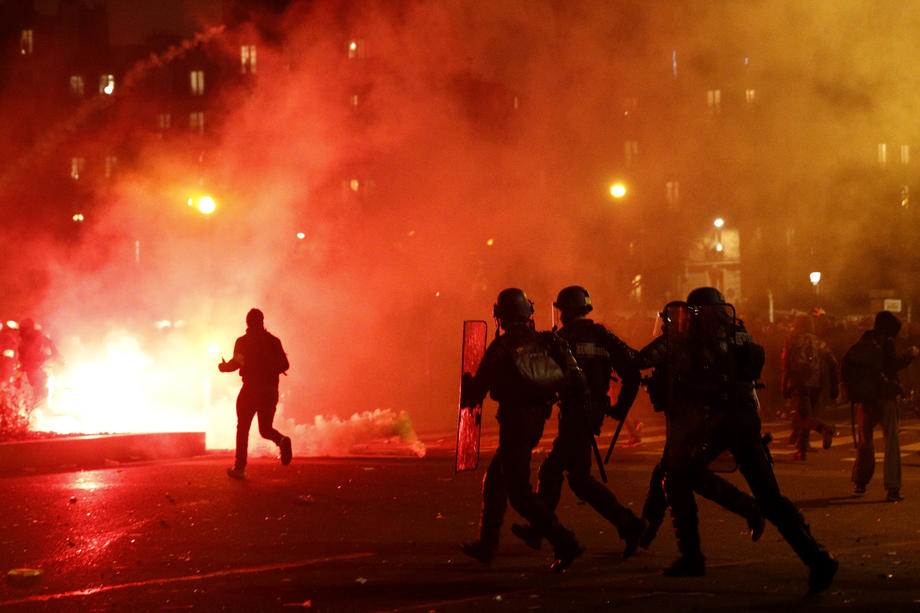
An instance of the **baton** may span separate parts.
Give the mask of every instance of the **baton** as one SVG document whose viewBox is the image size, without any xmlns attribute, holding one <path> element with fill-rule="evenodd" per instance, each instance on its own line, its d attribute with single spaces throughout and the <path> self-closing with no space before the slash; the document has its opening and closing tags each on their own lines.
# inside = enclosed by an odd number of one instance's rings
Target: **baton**
<svg viewBox="0 0 920 613">
<path fill-rule="evenodd" d="M 606 484 L 608 480 L 607 477 L 603 462 L 601 462 L 601 457 L 597 442 L 595 438 L 591 435 L 591 441 L 593 450 L 598 467 L 602 482 Z"/>
<path fill-rule="evenodd" d="M 617 427 L 614 435 L 612 439 L 605 458 L 604 461 L 604 465 L 608 462 L 612 454 L 613 449 L 617 440 L 626 418 L 625 416 L 619 423 Z"/>
<path fill-rule="evenodd" d="M 854 444 L 854 448 L 858 449 L 859 447 L 857 438 L 856 417 L 855 402 L 851 401 L 850 403 L 851 425 L 851 430 Z"/>
</svg>

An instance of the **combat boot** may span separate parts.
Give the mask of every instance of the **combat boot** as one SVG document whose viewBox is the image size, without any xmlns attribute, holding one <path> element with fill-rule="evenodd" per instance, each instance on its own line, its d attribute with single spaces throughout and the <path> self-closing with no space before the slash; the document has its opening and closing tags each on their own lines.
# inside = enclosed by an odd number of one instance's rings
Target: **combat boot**
<svg viewBox="0 0 920 613">
<path fill-rule="evenodd" d="M 746 517 L 751 536 L 751 540 L 754 542 L 758 541 L 765 529 L 765 519 L 758 509 L 756 507 Z"/>
<path fill-rule="evenodd" d="M 513 534 L 519 538 L 531 549 L 538 550 L 541 548 L 542 540 L 542 535 L 531 525 L 525 525 L 514 523 L 511 529 Z"/>
<path fill-rule="evenodd" d="M 574 542 L 563 547 L 557 547 L 555 553 L 555 559 L 550 568 L 553 572 L 560 573 L 564 572 L 571 564 L 576 559 L 584 553 L 585 547 L 576 540 Z"/>
<path fill-rule="evenodd" d="M 697 555 L 685 555 L 680 557 L 670 566 L 661 571 L 662 575 L 666 577 L 697 577 L 705 575 L 705 557 L 701 554 Z"/>
<path fill-rule="evenodd" d="M 816 594 L 825 590 L 830 586 L 839 567 L 839 563 L 831 554 L 822 551 L 816 560 L 809 565 L 810 570 L 809 575 L 809 586 L 808 595 Z"/>
<path fill-rule="evenodd" d="M 635 517 L 630 526 L 627 533 L 624 538 L 626 545 L 623 554 L 623 558 L 627 559 L 634 555 L 649 527 L 648 521 L 642 518 Z"/>
<path fill-rule="evenodd" d="M 497 547 L 486 543 L 481 539 L 461 544 L 461 550 L 470 557 L 484 564 L 489 564 L 494 557 Z"/>
<path fill-rule="evenodd" d="M 831 426 L 824 427 L 822 434 L 822 446 L 825 450 L 829 449 L 832 445 L 832 440 L 835 435 L 835 428 Z"/>
</svg>

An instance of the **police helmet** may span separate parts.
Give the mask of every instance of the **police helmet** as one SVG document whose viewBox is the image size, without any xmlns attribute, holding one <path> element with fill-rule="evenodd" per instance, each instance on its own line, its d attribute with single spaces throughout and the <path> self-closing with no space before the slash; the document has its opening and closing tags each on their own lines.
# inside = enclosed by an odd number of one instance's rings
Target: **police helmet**
<svg viewBox="0 0 920 613">
<path fill-rule="evenodd" d="M 720 291 L 712 287 L 700 287 L 691 291 L 687 296 L 686 303 L 690 306 L 722 306 L 727 304 L 724 297 Z"/>
<path fill-rule="evenodd" d="M 493 316 L 504 322 L 525 321 L 529 320 L 534 311 L 533 304 L 524 291 L 517 288 L 508 288 L 500 292 L 493 308 Z"/>
<path fill-rule="evenodd" d="M 581 315 L 585 315 L 593 309 L 592 302 L 587 290 L 583 287 L 579 286 L 569 286 L 560 291 L 556 300 L 552 305 L 565 314 Z"/>
</svg>

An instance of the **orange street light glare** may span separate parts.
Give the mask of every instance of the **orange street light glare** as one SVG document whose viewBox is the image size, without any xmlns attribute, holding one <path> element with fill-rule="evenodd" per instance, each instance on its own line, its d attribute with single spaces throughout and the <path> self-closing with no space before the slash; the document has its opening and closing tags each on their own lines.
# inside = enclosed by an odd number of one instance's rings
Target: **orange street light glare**
<svg viewBox="0 0 920 613">
<path fill-rule="evenodd" d="M 620 183 L 611 185 L 610 190 L 610 194 L 615 198 L 622 198 L 626 193 L 626 189 L 624 185 Z"/>
<path fill-rule="evenodd" d="M 213 213 L 216 209 L 216 204 L 214 200 L 209 196 L 204 196 L 198 200 L 197 209 L 203 214 L 207 215 Z"/>
</svg>

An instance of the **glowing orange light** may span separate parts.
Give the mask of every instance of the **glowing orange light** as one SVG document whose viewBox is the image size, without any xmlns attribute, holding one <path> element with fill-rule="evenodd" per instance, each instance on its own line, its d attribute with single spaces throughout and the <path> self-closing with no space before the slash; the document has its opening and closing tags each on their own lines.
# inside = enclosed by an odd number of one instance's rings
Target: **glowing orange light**
<svg viewBox="0 0 920 613">
<path fill-rule="evenodd" d="M 612 197 L 617 198 L 621 198 L 625 196 L 626 192 L 626 188 L 622 183 L 617 183 L 610 186 L 610 193 Z"/>
<path fill-rule="evenodd" d="M 713 223 L 713 225 L 717 228 L 722 228 L 724 225 L 724 219 L 722 218 L 716 218 Z"/>
<path fill-rule="evenodd" d="M 216 209 L 216 204 L 214 200 L 209 196 L 204 196 L 198 200 L 198 210 L 203 214 L 207 215 L 213 213 Z"/>
<path fill-rule="evenodd" d="M 305 237 L 305 233 L 303 232 L 298 232 L 296 235 L 298 239 L 303 240 Z"/>
<path fill-rule="evenodd" d="M 74 222 L 81 222 L 85 219 L 83 214 L 82 213 L 78 213 L 73 215 L 73 218 L 72 218 Z"/>
<path fill-rule="evenodd" d="M 494 240 L 493 238 L 489 238 L 486 242 L 487 246 L 493 246 L 494 244 Z"/>
</svg>

